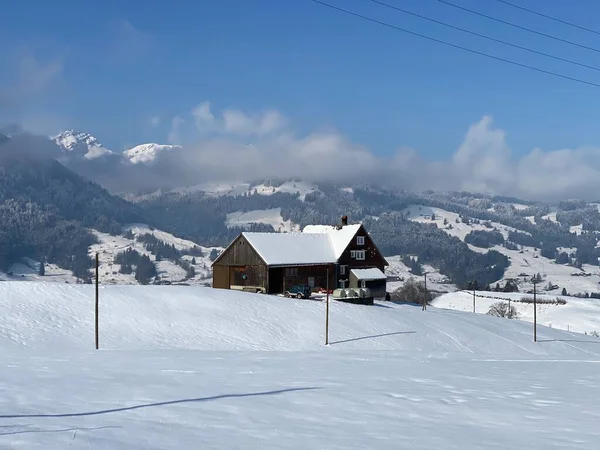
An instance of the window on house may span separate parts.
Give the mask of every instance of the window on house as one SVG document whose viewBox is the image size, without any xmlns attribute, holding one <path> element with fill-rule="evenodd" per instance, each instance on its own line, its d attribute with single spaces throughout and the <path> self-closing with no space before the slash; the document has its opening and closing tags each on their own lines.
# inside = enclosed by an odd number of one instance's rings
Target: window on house
<svg viewBox="0 0 600 450">
<path fill-rule="evenodd" d="M 366 253 L 365 250 L 358 250 L 360 251 L 356 251 L 356 260 L 365 260 Z"/>
<path fill-rule="evenodd" d="M 346 273 L 346 266 L 344 265 L 340 265 L 339 268 L 339 274 L 341 275 L 345 275 Z"/>
<path fill-rule="evenodd" d="M 345 286 L 346 280 L 339 280 L 340 288 L 345 288 Z"/>
<path fill-rule="evenodd" d="M 365 245 L 365 237 L 363 236 L 357 236 L 357 245 L 361 246 Z"/>
<path fill-rule="evenodd" d="M 356 258 L 357 251 L 355 250 L 351 250 L 351 258 Z"/>
</svg>

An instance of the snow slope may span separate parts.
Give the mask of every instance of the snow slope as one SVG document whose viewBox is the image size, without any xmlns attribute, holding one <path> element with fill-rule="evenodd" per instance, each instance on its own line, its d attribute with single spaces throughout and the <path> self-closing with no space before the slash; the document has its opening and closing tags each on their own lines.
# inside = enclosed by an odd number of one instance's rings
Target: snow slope
<svg viewBox="0 0 600 450">
<path fill-rule="evenodd" d="M 537 311 L 537 323 L 546 326 L 556 329 L 569 330 L 573 332 L 584 333 L 600 332 L 600 299 L 583 299 L 572 297 L 541 294 L 536 297 L 542 301 L 561 299 L 566 301 L 566 305 L 548 304 L 538 304 Z M 519 315 L 519 320 L 533 323 L 533 305 L 518 301 L 525 297 L 534 298 L 531 294 L 476 291 L 475 304 L 476 313 L 487 314 L 491 305 L 499 301 L 511 301 L 511 305 L 515 307 Z M 473 312 L 473 292 L 460 291 L 443 295 L 433 300 L 433 306 L 469 312 Z"/>
<path fill-rule="evenodd" d="M 388 276 L 387 288 L 388 292 L 392 292 L 404 285 L 405 281 L 412 277 L 417 281 L 424 281 L 424 275 L 418 276 L 411 273 L 410 269 L 403 263 L 400 256 L 389 256 L 385 258 L 389 264 L 384 273 Z M 437 292 L 453 292 L 457 290 L 456 286 L 451 283 L 449 279 L 432 266 L 426 264 L 422 266 L 424 273 L 427 273 L 427 287 L 430 291 Z"/>
<path fill-rule="evenodd" d="M 295 231 L 299 231 L 299 227 L 291 222 L 291 220 L 285 221 L 281 214 L 281 208 L 272 208 L 274 209 L 262 210 L 256 210 L 244 212 L 240 211 L 228 214 L 227 213 L 226 225 L 229 227 L 239 227 L 243 228 L 253 224 L 259 223 L 271 225 L 275 231 L 286 232 Z"/>
<path fill-rule="evenodd" d="M 463 241 L 468 233 L 474 230 L 491 231 L 482 224 L 467 224 L 459 220 L 459 214 L 447 211 L 443 209 L 439 208 L 420 205 L 409 205 L 403 212 L 407 219 L 424 223 L 433 223 L 451 235 L 457 237 Z M 497 231 L 501 232 L 506 239 L 510 231 L 521 231 L 514 228 L 495 222 L 489 222 Z M 443 224 L 446 219 L 447 224 Z M 434 218 L 432 221 L 432 215 Z"/>
<path fill-rule="evenodd" d="M 317 186 L 311 183 L 302 181 L 287 181 L 278 186 L 274 186 L 267 184 L 261 184 L 252 186 L 251 190 L 261 195 L 271 195 L 275 193 L 281 193 L 298 194 L 298 198 L 304 202 L 306 195 L 312 192 L 318 191 Z"/>
<path fill-rule="evenodd" d="M 243 183 L 204 183 L 175 190 L 175 192 L 184 193 L 196 192 L 201 191 L 206 195 L 211 197 L 224 196 L 236 196 L 246 194 L 271 195 L 275 193 L 286 193 L 299 196 L 297 197 L 303 202 L 307 194 L 318 191 L 318 187 L 311 183 L 303 181 L 287 181 L 278 186 L 274 186 L 268 183 L 253 184 L 245 182 Z"/>
<path fill-rule="evenodd" d="M 102 349 L 137 349 L 263 350 L 278 351 L 323 349 L 324 305 L 322 301 L 300 300 L 200 287 L 170 286 L 100 286 L 100 305 Z M 424 313 L 418 307 L 385 303 L 379 306 L 351 305 L 334 301 L 331 305 L 331 338 L 339 349 L 354 349 L 412 351 L 417 349 L 428 354 L 460 353 L 465 355 L 506 354 L 526 356 L 537 355 L 577 355 L 596 354 L 593 338 L 576 349 L 562 342 L 536 345 L 529 340 L 530 326 L 526 323 L 433 308 Z M 0 309 L 4 312 L 0 320 L 0 340 L 3 346 L 24 346 L 35 349 L 88 350 L 93 340 L 94 286 L 88 285 L 0 282 Z M 550 339 L 567 339 L 576 335 L 549 328 L 540 331 L 540 335 Z"/>
<path fill-rule="evenodd" d="M 99 256 L 99 270 L 101 278 L 103 284 L 137 284 L 133 274 L 119 274 L 120 265 L 114 263 L 116 255 L 130 248 L 150 257 L 155 264 L 160 280 L 164 282 L 179 283 L 184 282 L 190 284 L 211 284 L 212 280 L 211 262 L 209 256 L 213 247 L 204 247 L 197 245 L 193 242 L 176 237 L 169 233 L 151 228 L 143 224 L 132 224 L 125 227 L 125 231 L 130 231 L 134 234 L 132 239 L 121 236 L 114 236 L 94 230 L 89 230 L 96 236 L 98 243 L 91 246 L 88 252 L 92 258 L 97 252 Z M 146 250 L 143 243 L 137 241 L 137 237 L 145 234 L 151 234 L 166 244 L 172 245 L 183 254 L 183 258 L 191 263 L 194 259 L 197 264 L 193 265 L 196 275 L 190 279 L 186 278 L 186 272 L 174 262 L 169 260 L 156 261 L 156 257 Z M 202 249 L 203 256 L 193 256 L 188 253 L 195 247 Z"/>
<path fill-rule="evenodd" d="M 162 152 L 166 152 L 181 149 L 181 146 L 175 145 L 167 145 L 152 143 L 147 143 L 136 146 L 123 152 L 124 157 L 128 159 L 133 164 L 145 164 L 152 163 L 158 156 Z"/>
<path fill-rule="evenodd" d="M 390 352 L 207 353 L 183 351 L 162 352 L 106 352 L 57 355 L 3 354 L 0 381 L 4 389 L 0 404 L 0 448 L 35 450 L 96 449 L 127 450 L 204 449 L 320 449 L 503 450 L 507 449 L 586 450 L 595 448 L 600 440 L 598 394 L 600 387 L 597 358 L 508 359 L 481 357 L 469 359 L 430 358 L 416 352 L 409 354 Z"/>
<path fill-rule="evenodd" d="M 540 327 L 542 342 L 532 343 L 530 324 L 476 314 L 392 304 L 365 306 L 331 302 L 330 346 L 323 346 L 324 303 L 316 301 L 290 299 L 196 287 L 154 286 L 102 286 L 100 293 L 100 352 L 93 349 L 93 285 L 0 282 L 0 385 L 0 449 L 179 449 L 183 448 L 340 449 L 392 449 L 396 448 L 462 450 L 519 448 L 554 449 L 591 449 L 600 441 L 597 404 L 600 339 Z"/>
<path fill-rule="evenodd" d="M 510 250 L 502 246 L 495 246 L 489 249 L 484 249 L 469 245 L 472 251 L 484 253 L 490 250 L 495 250 L 507 256 L 510 260 L 510 267 L 506 270 L 504 278 L 499 281 L 503 284 L 510 279 L 515 279 L 519 284 L 520 291 L 527 291 L 533 289 L 533 285 L 527 281 L 534 275 L 538 273 L 543 276 L 544 282 L 541 289 L 550 282 L 559 286 L 557 293 L 565 287 L 570 294 L 600 291 L 600 272 L 597 266 L 584 265 L 581 271 L 571 266 L 556 264 L 553 260 L 543 257 L 539 250 L 532 247 L 522 246 L 522 250 Z M 468 233 L 474 230 L 491 231 L 482 224 L 467 224 L 461 221 L 458 214 L 439 208 L 417 205 L 411 205 L 404 210 L 405 216 L 410 220 L 426 223 L 432 223 L 449 234 L 457 237 L 463 241 Z M 492 227 L 503 234 L 506 240 L 510 231 L 526 232 L 495 222 L 490 222 Z M 580 227 L 571 227 L 574 233 L 580 232 Z M 574 251 L 569 249 L 558 249 L 562 251 Z M 585 273 L 591 276 L 577 276 Z M 554 212 L 554 221 L 557 216 Z"/>
</svg>

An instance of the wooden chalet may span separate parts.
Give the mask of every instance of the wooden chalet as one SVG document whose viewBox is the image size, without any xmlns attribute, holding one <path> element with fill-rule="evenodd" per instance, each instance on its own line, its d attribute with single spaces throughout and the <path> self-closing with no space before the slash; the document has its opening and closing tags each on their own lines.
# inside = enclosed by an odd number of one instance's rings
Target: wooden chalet
<svg viewBox="0 0 600 450">
<path fill-rule="evenodd" d="M 384 271 L 388 264 L 362 224 L 348 225 L 346 215 L 339 226 L 310 225 L 305 227 L 302 232 L 286 233 L 268 233 L 242 232 L 219 256 L 212 264 L 214 288 L 234 289 L 272 294 L 283 293 L 293 285 L 306 284 L 315 290 L 328 287 L 332 290 L 338 288 L 369 288 L 374 298 L 383 298 L 386 293 L 386 278 Z"/>
</svg>

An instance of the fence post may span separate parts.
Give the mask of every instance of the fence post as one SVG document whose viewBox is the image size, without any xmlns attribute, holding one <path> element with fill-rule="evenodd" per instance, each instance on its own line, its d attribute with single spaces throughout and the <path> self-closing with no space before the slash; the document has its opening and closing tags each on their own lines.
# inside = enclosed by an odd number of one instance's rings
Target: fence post
<svg viewBox="0 0 600 450">
<path fill-rule="evenodd" d="M 329 345 L 329 341 L 328 337 L 329 333 L 329 268 L 328 266 L 326 273 L 327 274 L 326 289 L 327 293 L 326 294 L 326 315 L 325 334 L 325 345 Z"/>
<path fill-rule="evenodd" d="M 99 256 L 97 252 L 95 258 L 95 348 L 99 350 L 99 289 Z"/>
</svg>

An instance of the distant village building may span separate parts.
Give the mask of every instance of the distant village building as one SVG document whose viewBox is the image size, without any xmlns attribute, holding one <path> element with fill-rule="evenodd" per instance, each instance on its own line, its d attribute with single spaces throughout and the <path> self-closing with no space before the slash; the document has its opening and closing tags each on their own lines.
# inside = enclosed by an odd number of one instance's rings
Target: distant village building
<svg viewBox="0 0 600 450">
<path fill-rule="evenodd" d="M 314 289 L 329 287 L 330 291 L 337 288 L 368 288 L 374 298 L 384 298 L 386 293 L 386 276 L 384 272 L 388 264 L 362 224 L 348 224 L 346 215 L 339 226 L 311 225 L 305 227 L 302 232 L 284 233 L 268 233 L 242 232 L 219 256 L 212 264 L 214 288 L 234 289 L 272 294 L 283 293 L 292 286 L 304 283 Z M 329 270 L 329 282 L 326 281 Z"/>
</svg>

